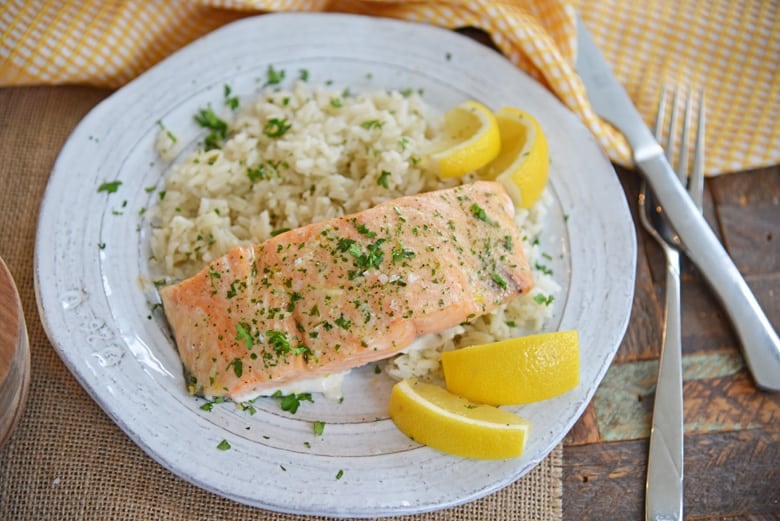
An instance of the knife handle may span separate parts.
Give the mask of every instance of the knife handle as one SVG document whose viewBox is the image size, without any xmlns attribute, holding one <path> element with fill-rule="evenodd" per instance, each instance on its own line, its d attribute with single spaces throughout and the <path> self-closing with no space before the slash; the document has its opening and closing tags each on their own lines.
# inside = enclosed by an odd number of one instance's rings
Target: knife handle
<svg viewBox="0 0 780 521">
<path fill-rule="evenodd" d="M 635 157 L 636 164 L 646 177 L 669 220 L 680 238 L 687 255 L 698 268 L 720 300 L 730 319 L 742 346 L 746 363 L 758 387 L 773 391 L 780 391 L 780 339 L 743 277 L 719 240 L 681 185 L 671 166 L 662 154 L 653 154 L 647 158 Z"/>
<path fill-rule="evenodd" d="M 664 316 L 664 327 L 655 394 L 649 445 L 648 464 L 646 484 L 645 515 L 646 521 L 683 521 L 683 475 L 684 431 L 680 293 L 679 252 L 669 247 L 665 252 L 667 258 L 666 297 Z"/>
</svg>

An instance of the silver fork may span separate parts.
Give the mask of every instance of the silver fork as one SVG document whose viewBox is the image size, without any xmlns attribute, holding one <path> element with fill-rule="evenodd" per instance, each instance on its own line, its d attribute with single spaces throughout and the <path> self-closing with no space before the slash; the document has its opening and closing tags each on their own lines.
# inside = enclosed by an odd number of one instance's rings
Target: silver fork
<svg viewBox="0 0 780 521">
<path fill-rule="evenodd" d="M 663 332 L 650 437 L 645 504 L 645 521 L 683 521 L 683 447 L 684 427 L 683 412 L 680 271 L 680 239 L 666 220 L 661 206 L 657 203 L 651 190 L 643 180 L 639 196 L 639 215 L 643 226 L 660 245 L 666 258 L 666 294 Z M 704 151 L 704 127 L 705 123 L 703 93 L 699 95 L 697 106 L 693 107 L 692 94 L 686 93 L 681 146 L 676 172 L 700 212 L 702 206 Z M 675 153 L 675 140 L 677 129 L 679 92 L 675 90 L 672 102 L 671 116 L 666 136 L 665 152 L 671 164 Z M 655 124 L 656 139 L 662 143 L 667 94 L 665 87 L 660 97 Z M 692 124 L 692 113 L 696 109 L 697 115 L 693 165 L 688 177 L 688 139 Z"/>
</svg>

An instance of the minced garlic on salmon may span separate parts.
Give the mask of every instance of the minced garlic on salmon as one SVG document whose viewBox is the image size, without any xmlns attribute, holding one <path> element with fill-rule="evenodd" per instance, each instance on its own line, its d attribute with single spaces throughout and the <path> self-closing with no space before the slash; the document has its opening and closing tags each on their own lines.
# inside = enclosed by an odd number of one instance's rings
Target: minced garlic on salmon
<svg viewBox="0 0 780 521">
<path fill-rule="evenodd" d="M 499 183 L 481 181 L 459 187 L 395 199 L 359 213 L 325 221 L 288 231 L 253 247 L 236 247 L 187 280 L 160 290 L 165 313 L 175 335 L 178 351 L 196 393 L 208 396 L 225 396 L 240 402 L 296 381 L 328 375 L 392 356 L 423 334 L 439 332 L 473 319 L 530 290 L 534 284 L 522 248 L 521 232 L 514 223 L 512 202 Z"/>
</svg>

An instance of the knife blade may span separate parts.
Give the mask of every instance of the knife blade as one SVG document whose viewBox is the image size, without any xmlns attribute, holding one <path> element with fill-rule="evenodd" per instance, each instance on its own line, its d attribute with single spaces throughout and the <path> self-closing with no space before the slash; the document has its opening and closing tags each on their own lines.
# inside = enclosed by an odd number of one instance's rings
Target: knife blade
<svg viewBox="0 0 780 521">
<path fill-rule="evenodd" d="M 577 57 L 575 67 L 583 82 L 591 105 L 596 113 L 622 133 L 632 149 L 634 163 L 654 192 L 666 216 L 680 238 L 684 252 L 699 269 L 721 302 L 729 317 L 742 346 L 745 362 L 759 388 L 775 391 L 780 390 L 780 338 L 730 256 L 686 192 L 666 158 L 662 149 L 596 46 L 579 16 L 577 20 Z"/>
</svg>

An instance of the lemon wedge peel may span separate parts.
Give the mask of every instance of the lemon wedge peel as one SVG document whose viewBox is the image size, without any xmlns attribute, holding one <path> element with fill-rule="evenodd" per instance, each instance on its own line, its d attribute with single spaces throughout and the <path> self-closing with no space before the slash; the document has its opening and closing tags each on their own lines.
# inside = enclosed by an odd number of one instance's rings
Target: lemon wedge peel
<svg viewBox="0 0 780 521">
<path fill-rule="evenodd" d="M 550 160 L 548 142 L 538 121 L 531 115 L 519 109 L 511 107 L 504 107 L 495 113 L 500 137 L 500 154 L 491 162 L 477 172 L 482 179 L 495 180 L 503 185 L 517 207 L 530 208 L 541 196 L 548 182 Z"/>
<path fill-rule="evenodd" d="M 522 456 L 530 426 L 528 421 L 510 412 L 487 405 L 475 404 L 451 393 L 441 387 L 411 379 L 407 379 L 395 384 L 391 393 L 389 408 L 390 417 L 401 432 L 418 442 L 449 454 L 476 459 L 504 459 Z"/>
<path fill-rule="evenodd" d="M 475 402 L 493 405 L 519 405 L 548 399 L 565 393 L 576 387 L 580 380 L 580 359 L 578 335 L 576 330 L 571 330 L 525 336 L 492 343 L 467 347 L 442 353 L 441 362 L 447 388 L 450 392 Z"/>
<path fill-rule="evenodd" d="M 477 101 L 469 100 L 454 107 L 445 114 L 442 135 L 434 140 L 431 151 L 427 157 L 427 167 L 443 178 L 461 177 L 482 167 L 494 160 L 499 155 L 501 140 L 498 124 L 492 111 Z"/>
</svg>

